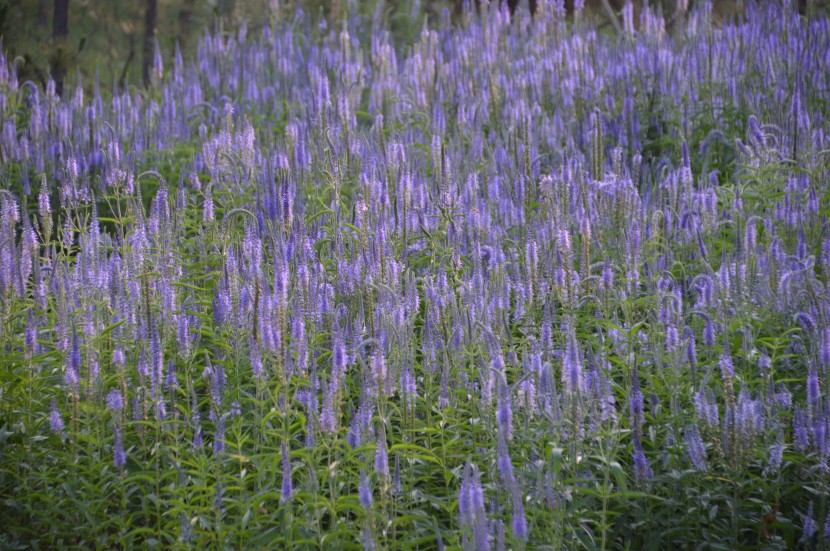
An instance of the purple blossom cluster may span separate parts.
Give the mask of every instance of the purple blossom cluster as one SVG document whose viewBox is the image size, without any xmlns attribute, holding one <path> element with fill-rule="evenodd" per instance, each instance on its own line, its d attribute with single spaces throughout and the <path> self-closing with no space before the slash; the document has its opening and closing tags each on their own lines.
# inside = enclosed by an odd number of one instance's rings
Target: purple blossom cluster
<svg viewBox="0 0 830 551">
<path fill-rule="evenodd" d="M 149 448 L 183 442 L 181 454 L 214 458 L 271 456 L 278 476 L 273 507 L 289 508 L 318 492 L 334 502 L 350 491 L 364 525 L 357 539 L 368 549 L 391 544 L 387 517 L 456 496 L 455 521 L 440 519 L 437 537 L 477 550 L 549 542 L 548 516 L 619 464 L 621 480 L 656 495 L 670 473 L 704 477 L 719 467 L 781 476 L 792 453 L 825 478 L 830 471 L 830 246 L 826 214 L 830 168 L 827 97 L 830 86 L 830 19 L 801 17 L 789 3 L 752 6 L 740 20 L 715 23 L 710 1 L 675 16 L 672 30 L 659 11 L 625 9 L 620 34 L 612 36 L 581 20 L 565 19 L 562 1 L 539 2 L 536 15 L 484 3 L 454 22 L 447 11 L 408 46 L 397 45 L 379 13 L 320 30 L 301 11 L 253 36 L 206 33 L 192 60 L 177 52 L 169 68 L 157 57 L 154 84 L 148 93 L 79 82 L 64 96 L 17 78 L 14 61 L 0 56 L 0 288 L 1 340 L 42 383 L 50 428 L 64 440 L 82 429 L 78 421 L 93 410 L 111 421 L 110 456 L 122 474 L 144 461 Z M 437 452 L 418 437 L 449 430 L 448 418 L 463 429 Z M 804 538 L 814 538 L 827 500 L 805 514 Z M 425 475 L 408 477 L 428 463 L 442 470 L 439 498 Z M 215 509 L 223 511 L 230 485 L 216 484 Z M 182 540 L 198 537 L 182 513 Z M 325 450 L 317 478 L 310 451 Z"/>
</svg>

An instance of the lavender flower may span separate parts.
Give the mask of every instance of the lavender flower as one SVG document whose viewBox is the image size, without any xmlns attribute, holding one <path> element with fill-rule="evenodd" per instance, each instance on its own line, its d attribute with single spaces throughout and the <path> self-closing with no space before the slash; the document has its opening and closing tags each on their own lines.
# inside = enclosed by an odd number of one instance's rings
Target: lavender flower
<svg viewBox="0 0 830 551">
<path fill-rule="evenodd" d="M 715 340 L 715 331 L 714 324 L 709 320 L 707 320 L 704 326 L 703 334 L 703 338 L 704 344 L 708 347 L 714 346 Z"/>
<path fill-rule="evenodd" d="M 64 428 L 64 423 L 60 411 L 57 406 L 56 401 L 53 399 L 50 406 L 51 411 L 50 416 L 50 426 L 52 431 L 58 433 L 62 432 Z"/>
<path fill-rule="evenodd" d="M 697 367 L 697 360 L 696 343 L 695 339 L 694 334 L 691 330 L 691 328 L 687 326 L 684 331 L 684 335 L 687 340 L 686 349 L 686 358 L 688 363 L 693 367 Z"/>
<path fill-rule="evenodd" d="M 283 442 L 281 451 L 282 455 L 282 468 L 283 472 L 282 481 L 281 495 L 280 499 L 282 503 L 292 500 L 293 494 L 292 472 L 288 447 L 285 442 Z"/>
<path fill-rule="evenodd" d="M 576 341 L 575 333 L 571 330 L 568 335 L 568 340 L 562 370 L 562 382 L 567 393 L 572 394 L 579 393 L 582 389 L 582 354 Z"/>
<path fill-rule="evenodd" d="M 506 383 L 501 382 L 497 406 L 497 413 L 496 418 L 500 432 L 506 440 L 512 440 L 512 416 L 513 416 L 509 389 Z"/>
<path fill-rule="evenodd" d="M 36 322 L 33 310 L 30 310 L 28 316 L 27 324 L 26 325 L 24 341 L 28 357 L 30 358 L 38 351 L 37 334 L 37 329 Z"/>
<path fill-rule="evenodd" d="M 264 377 L 263 363 L 257 342 L 252 338 L 249 344 L 251 366 L 252 368 L 252 375 L 258 380 Z"/>
<path fill-rule="evenodd" d="M 808 371 L 806 388 L 807 398 L 807 403 L 811 405 L 816 405 L 820 397 L 820 392 L 818 374 L 816 369 L 811 361 Z"/>
<path fill-rule="evenodd" d="M 706 470 L 706 450 L 697 425 L 693 424 L 686 427 L 684 434 L 684 439 L 686 446 L 686 450 L 690 460 L 695 469 L 700 470 Z"/>
<path fill-rule="evenodd" d="M 782 437 L 779 433 L 779 436 L 775 443 L 769 448 L 767 463 L 767 465 L 764 470 L 764 476 L 778 475 L 783 461 L 783 455 L 785 448 Z"/>
<path fill-rule="evenodd" d="M 525 515 L 525 511 L 521 493 L 517 488 L 513 493 L 513 510 L 511 527 L 513 535 L 518 541 L 526 542 L 528 538 L 528 533 L 527 520 Z"/>
<path fill-rule="evenodd" d="M 123 467 L 126 463 L 126 454 L 124 449 L 122 433 L 120 426 L 117 423 L 114 430 L 114 444 L 113 449 L 114 459 L 114 465 L 117 469 Z"/>
<path fill-rule="evenodd" d="M 802 452 L 806 451 L 810 445 L 810 422 L 808 413 L 800 407 L 796 407 L 793 417 L 793 436 L 796 449 Z"/>
<path fill-rule="evenodd" d="M 214 436 L 213 447 L 214 454 L 219 455 L 225 450 L 225 416 L 223 415 L 216 419 Z"/>
<path fill-rule="evenodd" d="M 817 531 L 817 524 L 814 519 L 813 504 L 811 501 L 806 513 L 802 517 L 802 541 L 809 542 Z"/>
<path fill-rule="evenodd" d="M 694 394 L 694 402 L 695 408 L 698 418 L 707 428 L 712 429 L 719 427 L 719 416 L 718 407 L 711 389 L 707 388 L 703 388 Z"/>
<path fill-rule="evenodd" d="M 73 333 L 71 348 L 66 367 L 64 377 L 64 382 L 66 386 L 74 391 L 78 389 L 80 378 L 81 355 L 79 347 L 77 334 Z"/>
<path fill-rule="evenodd" d="M 721 372 L 722 378 L 726 381 L 731 381 L 735 376 L 734 372 L 734 368 L 731 356 L 728 352 L 723 352 L 720 356 L 719 360 L 719 364 Z"/>
<path fill-rule="evenodd" d="M 464 549 L 490 550 L 490 545 L 487 516 L 484 503 L 484 497 L 479 474 L 474 465 L 466 464 L 459 494 L 459 510 L 462 525 L 472 533 L 474 539 L 470 542 L 465 533 Z"/>
<path fill-rule="evenodd" d="M 367 520 L 364 524 L 362 534 L 362 538 L 364 551 L 375 551 L 377 547 L 374 536 L 371 529 L 369 522 Z"/>
<path fill-rule="evenodd" d="M 634 479 L 641 483 L 652 478 L 653 476 L 653 471 L 649 465 L 642 448 L 642 444 L 635 443 L 632 459 L 634 470 Z"/>
<path fill-rule="evenodd" d="M 497 466 L 505 488 L 512 492 L 515 484 L 512 461 L 510 457 L 505 439 L 501 434 L 498 439 L 498 453 Z"/>
<path fill-rule="evenodd" d="M 385 434 L 382 430 L 378 437 L 376 448 L 374 467 L 375 471 L 381 478 L 385 480 L 389 478 L 389 466 L 387 446 Z"/>
<path fill-rule="evenodd" d="M 358 487 L 359 501 L 361 506 L 367 514 L 371 512 L 373 508 L 373 503 L 372 492 L 368 477 L 364 471 L 361 471 L 359 477 L 359 489 Z"/>
<path fill-rule="evenodd" d="M 191 405 L 191 424 L 193 435 L 192 444 L 194 449 L 198 449 L 202 447 L 203 441 L 201 423 L 201 416 L 197 399 L 195 394 L 193 394 Z"/>
<path fill-rule="evenodd" d="M 109 393 L 106 398 L 107 407 L 109 411 L 115 414 L 118 414 L 123 411 L 124 405 L 124 401 L 122 396 L 120 392 L 116 389 L 112 389 Z"/>
<path fill-rule="evenodd" d="M 167 375 L 166 382 L 166 386 L 169 391 L 176 391 L 179 387 L 179 383 L 175 364 L 172 359 L 168 363 Z"/>
</svg>

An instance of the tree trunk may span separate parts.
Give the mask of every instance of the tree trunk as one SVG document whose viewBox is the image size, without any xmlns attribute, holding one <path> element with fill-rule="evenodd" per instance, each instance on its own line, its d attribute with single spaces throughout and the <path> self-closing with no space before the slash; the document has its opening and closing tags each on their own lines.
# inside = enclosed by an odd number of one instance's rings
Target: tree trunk
<svg viewBox="0 0 830 551">
<path fill-rule="evenodd" d="M 63 90 L 64 79 L 66 72 L 66 39 L 68 36 L 68 29 L 69 19 L 68 14 L 69 0 L 54 0 L 53 27 L 53 39 L 55 43 L 56 49 L 53 61 L 52 74 L 55 81 L 57 95 L 63 95 Z"/>
<path fill-rule="evenodd" d="M 154 48 L 154 41 L 156 32 L 157 18 L 157 0 L 146 0 L 145 19 L 142 71 L 143 81 L 145 86 L 150 85 L 151 69 L 153 64 Z"/>
<path fill-rule="evenodd" d="M 61 39 L 68 36 L 68 12 L 69 0 L 54 0 L 53 29 L 53 38 L 57 39 Z"/>
<path fill-rule="evenodd" d="M 520 0 L 507 0 L 508 8 L 511 14 L 513 14 L 520 4 Z M 528 0 L 527 6 L 531 14 L 535 14 L 536 10 L 536 0 Z"/>
<path fill-rule="evenodd" d="M 48 29 L 48 0 L 39 0 L 38 9 L 38 26 L 45 30 Z"/>
<path fill-rule="evenodd" d="M 181 49 L 184 50 L 186 46 L 187 40 L 189 37 L 191 23 L 194 7 L 194 0 L 184 0 L 182 3 L 181 9 L 179 13 L 178 24 L 178 39 Z"/>
</svg>

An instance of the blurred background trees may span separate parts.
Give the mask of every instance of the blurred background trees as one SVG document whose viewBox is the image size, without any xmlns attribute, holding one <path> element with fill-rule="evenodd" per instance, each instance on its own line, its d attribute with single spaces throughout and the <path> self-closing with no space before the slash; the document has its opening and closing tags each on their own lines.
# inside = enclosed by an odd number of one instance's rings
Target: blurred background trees
<svg viewBox="0 0 830 551">
<path fill-rule="evenodd" d="M 172 58 L 177 42 L 185 54 L 192 50 L 204 28 L 219 25 L 229 30 L 236 30 L 244 19 L 250 27 L 260 21 L 267 22 L 271 6 L 264 0 L 0 0 L 0 35 L 3 47 L 16 59 L 19 74 L 22 80 L 31 80 L 43 84 L 51 74 L 57 85 L 65 73 L 78 71 L 83 78 L 92 78 L 97 73 L 103 83 L 119 82 L 137 84 L 148 81 L 155 51 L 154 40 L 158 39 L 160 52 L 165 59 Z M 324 2 L 301 2 L 310 8 Z"/>
<path fill-rule="evenodd" d="M 393 38 L 401 45 L 417 37 L 425 18 L 434 19 L 447 7 L 456 16 L 462 12 L 463 0 L 113 0 L 0 0 L 0 37 L 4 48 L 15 58 L 20 78 L 45 85 L 51 75 L 59 92 L 66 76 L 75 73 L 87 83 L 97 74 L 103 84 L 137 85 L 150 82 L 157 41 L 159 53 L 163 59 L 171 60 L 178 45 L 186 59 L 196 46 L 201 32 L 208 26 L 235 33 L 244 22 L 253 31 L 275 17 L 294 17 L 300 9 L 315 25 L 325 18 L 337 20 L 350 9 L 373 13 L 378 5 L 398 35 Z M 595 17 L 611 32 L 614 26 L 612 18 L 620 16 L 625 0 L 584 0 L 587 17 Z M 713 4 L 717 17 L 726 17 L 739 13 L 745 0 L 715 0 Z M 651 6 L 660 1 L 666 18 L 670 20 L 680 3 L 691 7 L 697 0 L 650 0 Z M 795 0 L 805 10 L 812 6 L 822 8 L 829 0 Z M 504 0 L 513 9 L 521 2 L 533 8 L 539 0 Z M 574 0 L 564 0 L 567 11 L 573 10 Z M 633 0 L 635 15 L 644 0 Z M 481 0 L 469 0 L 477 5 Z"/>
<path fill-rule="evenodd" d="M 68 37 L 69 22 L 68 17 L 69 0 L 54 0 L 53 27 L 52 36 L 56 49 L 61 52 L 66 50 L 66 44 Z M 53 60 L 51 65 L 53 77 L 56 83 L 56 90 L 59 95 L 63 92 L 63 84 L 66 68 L 66 60 L 60 55 L 59 59 Z M 42 21 L 46 19 L 45 8 L 45 3 L 41 2 L 39 6 L 38 22 Z"/>
</svg>

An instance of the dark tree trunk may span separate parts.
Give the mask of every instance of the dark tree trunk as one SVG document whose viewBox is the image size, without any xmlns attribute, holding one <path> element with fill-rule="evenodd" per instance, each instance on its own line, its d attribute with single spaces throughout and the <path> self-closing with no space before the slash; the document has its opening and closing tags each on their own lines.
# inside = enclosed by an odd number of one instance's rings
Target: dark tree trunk
<svg viewBox="0 0 830 551">
<path fill-rule="evenodd" d="M 63 88 L 66 71 L 66 39 L 68 36 L 68 31 L 69 19 L 68 14 L 69 0 L 54 0 L 53 27 L 53 37 L 56 47 L 52 72 L 56 87 L 56 92 L 59 96 L 63 94 Z"/>
<path fill-rule="evenodd" d="M 118 85 L 123 90 L 126 84 L 127 74 L 130 67 L 135 57 L 135 34 L 131 33 L 129 35 L 129 43 L 130 45 L 129 52 L 123 67 L 119 78 Z"/>
<path fill-rule="evenodd" d="M 145 86 L 149 86 L 154 53 L 154 40 L 156 32 L 157 18 L 157 0 L 146 0 L 145 19 L 142 71 L 143 81 Z"/>
<path fill-rule="evenodd" d="M 68 14 L 69 0 L 54 0 L 53 29 L 53 38 L 57 39 L 61 39 L 68 36 Z"/>
<path fill-rule="evenodd" d="M 194 6 L 194 0 L 184 0 L 179 14 L 178 23 L 178 40 L 181 48 L 184 49 L 186 45 L 186 41 L 189 36 L 190 29 Z"/>
<path fill-rule="evenodd" d="M 519 6 L 520 0 L 507 0 L 508 7 L 511 14 L 513 14 L 518 6 Z M 536 0 L 528 0 L 527 6 L 531 14 L 535 14 L 536 10 Z"/>
<path fill-rule="evenodd" d="M 38 25 L 43 29 L 48 29 L 48 0 L 39 0 L 38 9 Z"/>
</svg>

